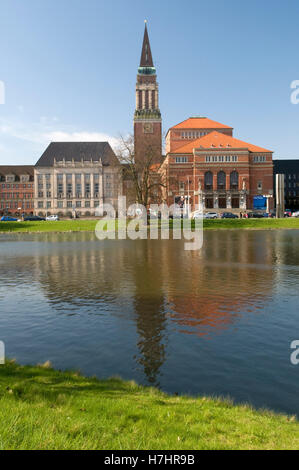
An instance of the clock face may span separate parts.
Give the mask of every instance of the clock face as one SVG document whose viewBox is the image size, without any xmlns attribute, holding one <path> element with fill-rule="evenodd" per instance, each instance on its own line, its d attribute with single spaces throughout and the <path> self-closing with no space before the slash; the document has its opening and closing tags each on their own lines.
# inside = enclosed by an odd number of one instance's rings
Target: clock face
<svg viewBox="0 0 299 470">
<path fill-rule="evenodd" d="M 144 133 L 153 133 L 153 123 L 144 123 L 143 129 L 144 131 Z"/>
</svg>

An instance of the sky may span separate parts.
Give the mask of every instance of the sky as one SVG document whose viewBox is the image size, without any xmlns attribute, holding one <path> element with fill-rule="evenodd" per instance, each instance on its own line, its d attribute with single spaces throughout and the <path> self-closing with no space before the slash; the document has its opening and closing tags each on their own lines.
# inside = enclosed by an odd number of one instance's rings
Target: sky
<svg viewBox="0 0 299 470">
<path fill-rule="evenodd" d="M 0 107 L 0 164 L 34 164 L 51 141 L 70 141 L 107 140 L 115 146 L 119 136 L 132 133 L 135 102 L 135 86 L 144 30 L 144 19 L 148 19 L 148 28 L 154 62 L 157 70 L 164 133 L 173 125 L 191 116 L 201 115 L 234 127 L 234 137 L 273 150 L 275 158 L 299 158 L 299 105 L 291 104 L 291 83 L 299 78 L 299 26 L 299 0 L 252 0 L 248 2 L 237 0 L 190 1 L 165 0 L 0 0 L 0 104 L 4 94 L 5 101 Z"/>
</svg>

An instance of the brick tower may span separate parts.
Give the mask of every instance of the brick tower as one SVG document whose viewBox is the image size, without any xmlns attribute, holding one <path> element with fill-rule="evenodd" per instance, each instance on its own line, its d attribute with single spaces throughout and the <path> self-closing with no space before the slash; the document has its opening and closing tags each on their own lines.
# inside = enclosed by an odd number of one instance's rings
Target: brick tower
<svg viewBox="0 0 299 470">
<path fill-rule="evenodd" d="M 162 156 L 162 128 L 161 115 L 158 101 L 159 97 L 156 70 L 153 63 L 146 21 L 145 22 L 145 29 L 140 64 L 138 70 L 136 88 L 136 108 L 134 116 L 134 139 L 135 163 L 141 163 L 149 160 L 153 163 L 157 163 L 161 162 Z"/>
</svg>

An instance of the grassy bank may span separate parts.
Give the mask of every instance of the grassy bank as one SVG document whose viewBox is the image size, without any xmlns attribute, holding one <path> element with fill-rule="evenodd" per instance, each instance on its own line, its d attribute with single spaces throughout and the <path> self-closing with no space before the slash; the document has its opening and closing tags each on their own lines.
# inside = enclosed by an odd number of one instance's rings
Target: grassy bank
<svg viewBox="0 0 299 470">
<path fill-rule="evenodd" d="M 94 231 L 97 221 L 98 220 L 85 220 L 78 219 L 74 220 L 47 221 L 35 222 L 0 222 L 0 233 L 9 232 L 14 232 L 18 233 L 27 232 L 71 232 Z M 223 229 L 258 229 L 262 230 L 269 229 L 299 229 L 299 218 L 287 218 L 285 219 L 228 219 L 204 220 L 204 229 L 208 230 Z"/>
<path fill-rule="evenodd" d="M 102 381 L 92 378 L 85 378 L 76 373 L 63 373 L 44 367 L 21 367 L 11 362 L 0 368 L 0 449 L 9 449 L 178 449 L 299 449 L 299 423 L 294 418 L 263 412 L 257 412 L 246 406 L 235 406 L 228 402 L 214 399 L 168 396 L 154 389 L 137 386 L 134 382 L 126 382 L 116 379 Z"/>
</svg>

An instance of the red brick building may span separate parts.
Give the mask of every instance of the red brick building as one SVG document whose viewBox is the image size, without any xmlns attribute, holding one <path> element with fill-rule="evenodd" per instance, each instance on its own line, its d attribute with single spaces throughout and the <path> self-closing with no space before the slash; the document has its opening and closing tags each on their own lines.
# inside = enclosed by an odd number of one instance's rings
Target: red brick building
<svg viewBox="0 0 299 470">
<path fill-rule="evenodd" d="M 233 128 L 216 122 L 204 117 L 194 117 L 186 120 L 170 128 L 166 137 L 166 157 L 159 170 L 168 182 L 163 198 L 168 205 L 176 202 L 182 204 L 189 200 L 193 210 L 199 206 L 206 210 L 238 212 L 253 209 L 255 196 L 267 196 L 267 211 L 273 207 L 273 172 L 272 151 L 244 142 L 233 137 Z"/>
<path fill-rule="evenodd" d="M 23 213 L 28 214 L 32 214 L 34 210 L 34 167 L 29 165 L 23 166 L 0 166 L 0 214 L 14 215 L 19 216 Z"/>
</svg>

